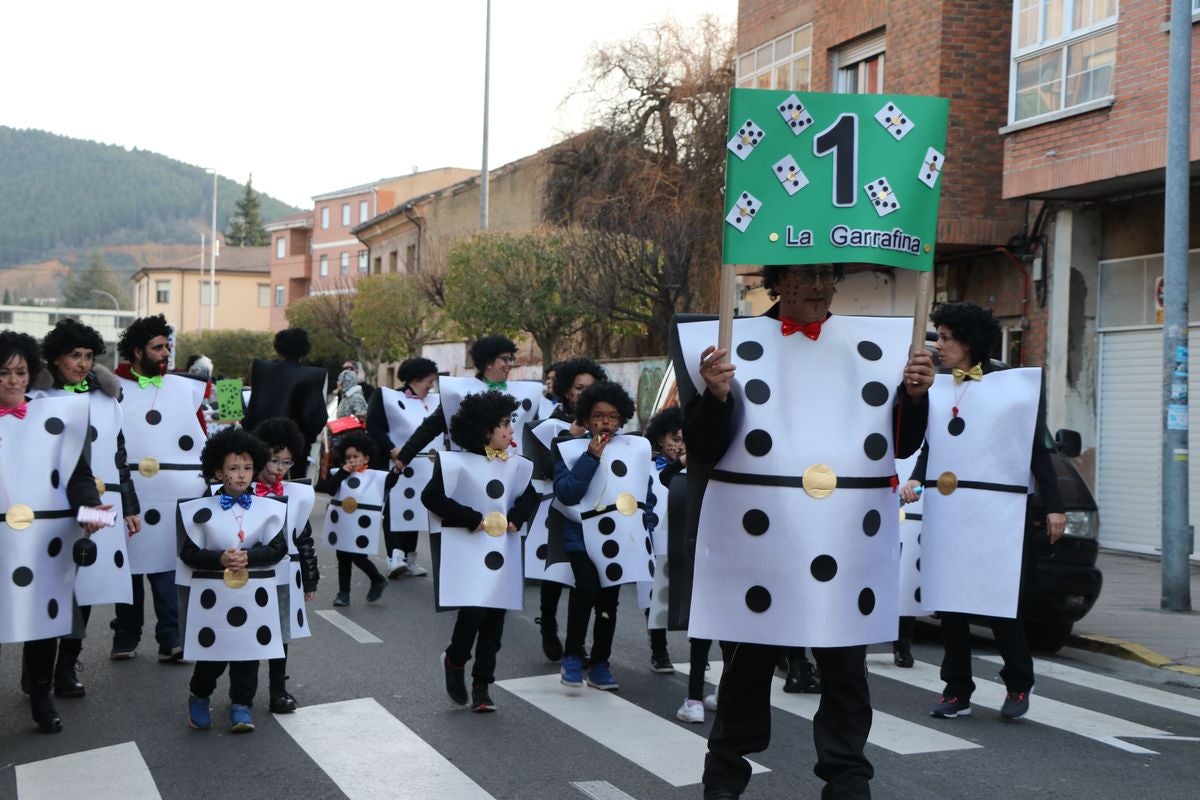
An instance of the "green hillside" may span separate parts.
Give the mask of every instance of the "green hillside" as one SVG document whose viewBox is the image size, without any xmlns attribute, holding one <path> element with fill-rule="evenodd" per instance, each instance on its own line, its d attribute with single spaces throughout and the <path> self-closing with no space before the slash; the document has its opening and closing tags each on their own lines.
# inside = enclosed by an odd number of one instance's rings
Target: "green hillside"
<svg viewBox="0 0 1200 800">
<path fill-rule="evenodd" d="M 151 152 L 64 137 L 47 132 L 0 127 L 0 267 L 57 258 L 74 261 L 73 256 L 84 249 L 115 245 L 197 243 L 199 233 L 210 229 L 212 178 L 203 169 Z M 223 230 L 245 185 L 220 177 L 218 193 L 218 228 Z M 262 194 L 262 217 L 269 220 L 298 210 Z"/>
</svg>

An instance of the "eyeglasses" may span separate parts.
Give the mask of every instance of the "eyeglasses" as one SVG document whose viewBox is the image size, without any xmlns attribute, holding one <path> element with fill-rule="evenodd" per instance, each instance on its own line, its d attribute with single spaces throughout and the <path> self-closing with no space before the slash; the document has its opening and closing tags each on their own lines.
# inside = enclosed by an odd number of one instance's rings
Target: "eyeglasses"
<svg viewBox="0 0 1200 800">
<path fill-rule="evenodd" d="M 268 461 L 269 465 L 275 468 L 283 468 L 285 469 L 290 468 L 294 465 L 294 461 L 290 459 L 281 459 L 273 458 Z"/>
<path fill-rule="evenodd" d="M 621 417 L 619 413 L 608 413 L 594 412 L 590 414 L 589 419 L 594 422 L 598 422 L 609 421 L 620 424 L 621 420 Z"/>
<path fill-rule="evenodd" d="M 824 285 L 831 285 L 840 282 L 841 278 L 836 270 L 831 268 L 813 269 L 793 268 L 787 272 L 793 279 L 802 284 L 815 285 L 818 281 Z"/>
<path fill-rule="evenodd" d="M 502 355 L 497 359 L 507 364 L 512 364 L 516 363 L 517 359 L 514 355 Z"/>
</svg>

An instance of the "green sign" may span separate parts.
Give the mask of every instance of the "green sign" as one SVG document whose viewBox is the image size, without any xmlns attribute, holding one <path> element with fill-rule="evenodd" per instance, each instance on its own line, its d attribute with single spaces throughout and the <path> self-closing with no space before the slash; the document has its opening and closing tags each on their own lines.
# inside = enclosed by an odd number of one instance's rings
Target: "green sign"
<svg viewBox="0 0 1200 800">
<path fill-rule="evenodd" d="M 949 105 L 949 100 L 926 96 L 795 93 L 784 90 L 732 89 L 730 97 L 730 123 L 727 158 L 723 260 L 727 264 L 792 264 L 863 262 L 923 271 L 932 269 Z"/>
<path fill-rule="evenodd" d="M 244 409 L 242 397 L 243 382 L 239 377 L 238 379 L 223 379 L 216 382 L 219 419 L 229 421 L 244 419 Z"/>
</svg>

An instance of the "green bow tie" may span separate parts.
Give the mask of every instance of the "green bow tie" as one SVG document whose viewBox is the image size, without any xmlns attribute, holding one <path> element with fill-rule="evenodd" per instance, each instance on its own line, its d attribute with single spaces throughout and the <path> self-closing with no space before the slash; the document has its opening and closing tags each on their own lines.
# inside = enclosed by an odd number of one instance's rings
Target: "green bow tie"
<svg viewBox="0 0 1200 800">
<path fill-rule="evenodd" d="M 64 384 L 63 389 L 71 392 L 84 393 L 89 392 L 89 385 L 86 379 L 85 380 L 72 384 Z"/>
<path fill-rule="evenodd" d="M 502 381 L 494 382 L 485 380 L 488 390 L 507 391 L 507 381 Z"/>
<path fill-rule="evenodd" d="M 161 389 L 163 385 L 163 376 L 158 375 L 147 377 L 134 372 L 132 373 L 137 379 L 139 388 L 145 388 L 151 385 Z"/>
</svg>

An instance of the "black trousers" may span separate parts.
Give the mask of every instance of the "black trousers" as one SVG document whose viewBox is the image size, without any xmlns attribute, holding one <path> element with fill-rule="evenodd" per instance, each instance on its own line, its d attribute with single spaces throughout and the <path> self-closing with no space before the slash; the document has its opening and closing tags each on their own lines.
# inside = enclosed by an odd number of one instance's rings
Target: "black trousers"
<svg viewBox="0 0 1200 800">
<path fill-rule="evenodd" d="M 281 691 L 285 690 L 287 677 L 286 672 L 288 644 L 283 644 L 284 654 L 282 658 L 268 659 L 268 669 L 269 685 L 272 691 L 277 690 Z"/>
<path fill-rule="evenodd" d="M 416 552 L 419 539 L 419 531 L 385 531 L 384 533 L 386 552 L 390 557 L 397 549 L 406 554 Z"/>
<path fill-rule="evenodd" d="M 707 664 L 712 641 L 707 639 L 690 639 L 690 664 L 688 682 L 688 699 L 700 701 L 703 697 L 705 678 L 705 668 Z"/>
<path fill-rule="evenodd" d="M 471 659 L 473 647 L 476 652 L 472 668 L 473 684 L 482 686 L 493 683 L 497 654 L 500 650 L 506 613 L 505 609 L 474 607 L 462 607 L 458 611 L 449 646 L 445 653 L 453 665 L 464 665 Z"/>
<path fill-rule="evenodd" d="M 648 632 L 651 653 L 667 653 L 667 642 L 666 629 L 660 628 L 655 629 L 649 629 Z M 645 609 L 644 614 L 647 620 L 649 619 L 649 609 Z"/>
<path fill-rule="evenodd" d="M 813 736 L 818 758 L 814 771 L 826 783 L 821 796 L 823 800 L 864 800 L 870 797 L 869 781 L 873 776 L 873 768 L 863 752 L 873 718 L 865 665 L 866 646 L 812 649 L 823 683 L 819 708 L 813 720 Z M 784 648 L 765 645 L 723 642 L 724 670 L 718 693 L 718 707 L 710 738 L 703 776 L 704 786 L 743 793 L 749 781 L 752 768 L 744 756 L 766 750 L 770 741 L 771 716 L 770 695 L 775 665 Z"/>
<path fill-rule="evenodd" d="M 553 581 L 543 580 L 540 585 L 540 611 L 543 630 L 550 630 L 557 631 L 557 611 L 564 585 Z"/>
<path fill-rule="evenodd" d="M 971 616 L 959 613 L 941 612 L 940 617 L 944 653 L 940 675 L 946 685 L 944 696 L 968 700 L 976 687 L 972 679 L 972 659 L 969 627 Z M 1000 675 L 1008 691 L 1013 693 L 1028 692 L 1034 684 L 1033 660 L 1026 639 L 1022 620 L 991 617 L 978 618 L 990 626 L 995 638 L 997 648 L 1004 662 Z"/>
<path fill-rule="evenodd" d="M 383 579 L 383 576 L 367 555 L 359 553 L 351 553 L 335 550 L 338 567 L 338 584 L 340 593 L 349 593 L 351 584 L 351 566 L 356 566 L 364 572 L 374 584 Z"/>
<path fill-rule="evenodd" d="M 35 689 L 47 691 L 52 685 L 59 640 L 54 638 L 24 642 L 22 646 L 22 669 L 24 674 L 28 676 Z"/>
<path fill-rule="evenodd" d="M 257 690 L 259 661 L 196 661 L 190 684 L 191 694 L 197 697 L 209 698 L 215 689 L 218 680 L 228 666 L 230 677 L 229 697 L 232 703 L 252 707 L 254 696 Z"/>
<path fill-rule="evenodd" d="M 167 652 L 181 644 L 179 621 L 179 600 L 173 571 L 145 574 L 144 578 L 150 583 L 156 619 L 155 636 L 161 652 Z M 114 645 L 120 647 L 135 647 L 140 641 L 144 623 L 145 587 L 142 575 L 132 575 L 132 604 L 115 604 L 115 618 L 109 625 L 114 631 Z"/>
<path fill-rule="evenodd" d="M 595 614 L 592 649 L 589 662 L 597 664 L 608 662 L 611 654 L 611 647 L 615 629 L 620 586 L 601 588 L 597 569 L 585 551 L 568 553 L 576 584 L 569 601 L 564 654 L 587 657 L 584 646 L 588 623 L 594 608 Z"/>
</svg>

